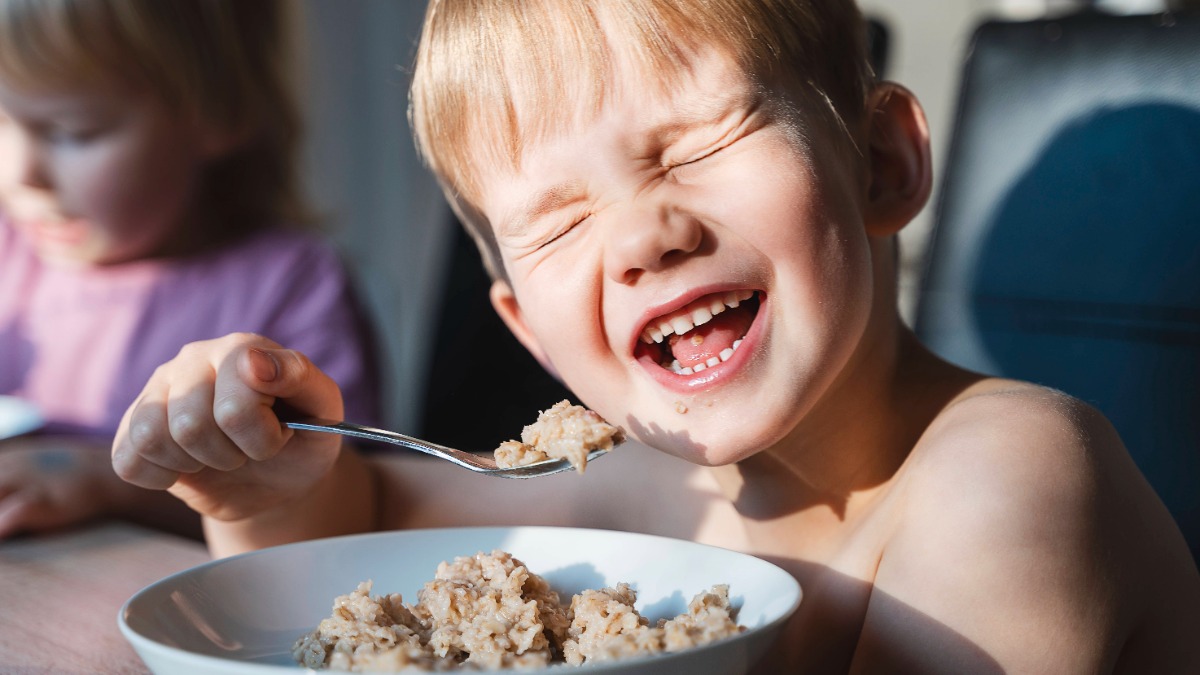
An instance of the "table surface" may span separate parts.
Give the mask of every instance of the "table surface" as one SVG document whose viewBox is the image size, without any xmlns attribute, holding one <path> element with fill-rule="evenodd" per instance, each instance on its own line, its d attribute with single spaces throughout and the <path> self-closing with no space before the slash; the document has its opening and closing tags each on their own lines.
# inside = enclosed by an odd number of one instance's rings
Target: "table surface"
<svg viewBox="0 0 1200 675">
<path fill-rule="evenodd" d="M 0 672 L 11 674 L 42 673 L 145 673 L 149 672 L 119 631 L 117 619 L 121 606 L 141 588 L 171 574 L 210 560 L 203 543 L 122 523 L 102 523 L 61 532 L 0 541 L 0 651 Z"/>
</svg>

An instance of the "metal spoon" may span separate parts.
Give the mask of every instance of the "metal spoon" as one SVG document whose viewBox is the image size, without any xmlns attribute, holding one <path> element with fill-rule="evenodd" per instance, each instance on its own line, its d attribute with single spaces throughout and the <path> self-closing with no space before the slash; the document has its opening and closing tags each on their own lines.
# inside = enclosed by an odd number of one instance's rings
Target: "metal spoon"
<svg viewBox="0 0 1200 675">
<path fill-rule="evenodd" d="M 284 420 L 285 426 L 293 429 L 337 434 L 388 443 L 437 457 L 478 473 L 507 478 L 529 478 L 549 475 L 572 469 L 572 465 L 566 459 L 552 459 L 526 465 L 507 468 L 499 467 L 492 457 L 466 452 L 387 430 L 363 426 L 348 422 L 311 418 Z M 592 461 L 608 452 L 604 449 L 594 449 L 587 456 L 587 462 Z"/>
</svg>

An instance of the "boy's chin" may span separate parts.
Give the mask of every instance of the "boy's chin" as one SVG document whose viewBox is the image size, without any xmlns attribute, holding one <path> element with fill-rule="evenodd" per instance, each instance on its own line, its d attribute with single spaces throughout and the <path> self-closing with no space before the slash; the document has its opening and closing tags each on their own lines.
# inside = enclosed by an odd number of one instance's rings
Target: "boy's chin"
<svg viewBox="0 0 1200 675">
<path fill-rule="evenodd" d="M 638 441 L 656 450 L 686 461 L 692 464 L 705 467 L 716 467 L 734 464 L 756 454 L 761 449 L 759 446 L 745 443 L 745 439 L 731 439 L 723 437 L 709 438 L 697 436 L 693 437 L 686 431 L 678 431 L 634 436 Z"/>
</svg>

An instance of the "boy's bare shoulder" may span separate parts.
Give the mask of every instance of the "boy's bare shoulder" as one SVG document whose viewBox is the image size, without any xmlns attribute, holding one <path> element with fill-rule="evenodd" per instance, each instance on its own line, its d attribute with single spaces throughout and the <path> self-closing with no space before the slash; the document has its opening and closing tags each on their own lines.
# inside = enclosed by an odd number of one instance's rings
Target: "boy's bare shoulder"
<svg viewBox="0 0 1200 675">
<path fill-rule="evenodd" d="M 1125 454 L 1120 438 L 1105 417 L 1083 401 L 1056 390 L 1028 383 L 1009 380 L 989 379 L 975 384 L 944 407 L 929 425 L 914 450 L 908 468 L 914 481 L 937 480 L 950 490 L 958 485 L 972 492 L 989 483 L 1001 482 L 1006 489 L 1021 488 L 1034 490 L 1055 486 L 1068 490 L 1081 474 L 1091 474 L 1106 463 L 1119 460 Z"/>
<path fill-rule="evenodd" d="M 1112 426 L 1095 409 L 1061 392 L 1025 383 L 992 379 L 977 383 L 945 407 L 929 425 L 897 479 L 892 532 L 884 548 L 875 588 L 936 621 L 952 627 L 1008 668 L 1023 672 L 1053 670 L 1098 672 L 1112 666 L 1116 648 L 1094 646 L 1115 644 L 1114 627 L 1132 621 L 1125 590 L 1112 583 L 1118 571 L 1131 571 L 1113 550 L 1137 543 L 1119 540 L 1130 531 L 1110 503 L 1155 498 L 1131 482 L 1138 475 Z M 1049 654 L 1071 654 L 1072 663 L 1040 660 Z M 876 616 L 878 629 L 888 621 Z"/>
<path fill-rule="evenodd" d="M 1115 430 L 1103 415 L 1082 401 L 1057 390 L 1022 382 L 989 378 L 974 385 L 943 408 L 927 428 L 907 461 L 901 481 L 905 519 L 920 523 L 923 531 L 987 528 L 989 539 L 998 544 L 1006 536 L 1008 544 L 1021 545 L 1052 538 L 1095 536 L 1103 534 L 1105 529 L 1086 526 L 1101 513 L 1097 501 L 1116 485 L 1131 494 L 1140 492 L 1128 485 L 1138 474 Z"/>
</svg>

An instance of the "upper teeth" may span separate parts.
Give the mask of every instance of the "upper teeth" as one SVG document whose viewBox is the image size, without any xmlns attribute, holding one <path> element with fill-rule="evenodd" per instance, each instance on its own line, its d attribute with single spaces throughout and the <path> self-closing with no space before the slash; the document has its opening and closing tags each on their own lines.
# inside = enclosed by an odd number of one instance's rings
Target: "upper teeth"
<svg viewBox="0 0 1200 675">
<path fill-rule="evenodd" d="M 735 308 L 754 295 L 754 291 L 746 290 L 727 292 L 720 296 L 714 296 L 700 299 L 677 311 L 654 320 L 643 332 L 640 339 L 646 343 L 661 343 L 663 339 L 673 334 L 683 335 L 697 326 L 705 324 L 718 314 L 729 308 Z"/>
</svg>

